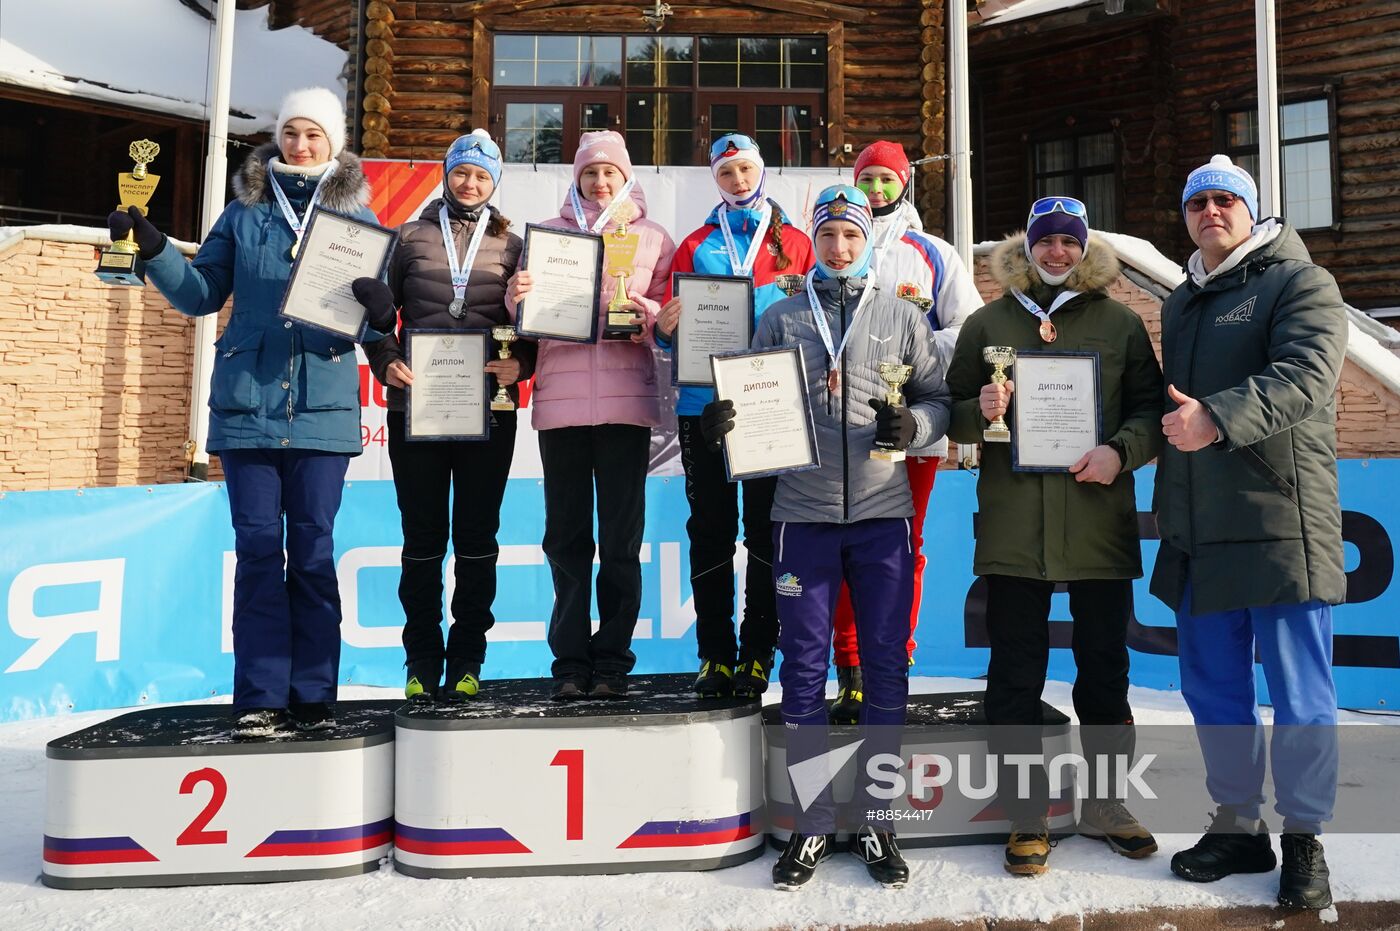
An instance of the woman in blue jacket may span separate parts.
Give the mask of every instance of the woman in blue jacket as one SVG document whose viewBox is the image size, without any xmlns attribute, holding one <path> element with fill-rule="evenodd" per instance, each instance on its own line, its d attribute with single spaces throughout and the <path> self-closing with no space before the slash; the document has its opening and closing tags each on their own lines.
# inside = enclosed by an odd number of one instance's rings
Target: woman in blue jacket
<svg viewBox="0 0 1400 931">
<path fill-rule="evenodd" d="M 233 312 L 219 341 L 210 387 L 209 451 L 219 453 L 225 474 L 237 554 L 233 607 L 235 737 L 266 737 L 293 724 L 302 729 L 329 728 L 338 672 L 341 611 L 331 536 L 350 456 L 361 453 L 358 369 L 353 341 L 280 318 L 278 312 L 291 270 L 294 248 L 315 205 L 375 221 L 368 208 L 369 188 L 357 157 L 343 150 L 345 130 L 344 100 L 327 89 L 315 88 L 289 93 L 278 115 L 275 141 L 253 151 L 233 181 L 236 197 L 221 214 L 192 262 L 186 263 L 170 241 L 136 211 L 112 213 L 108 223 L 114 239 L 133 231 L 150 279 L 177 310 L 195 317 L 217 312 L 233 296 Z"/>
</svg>

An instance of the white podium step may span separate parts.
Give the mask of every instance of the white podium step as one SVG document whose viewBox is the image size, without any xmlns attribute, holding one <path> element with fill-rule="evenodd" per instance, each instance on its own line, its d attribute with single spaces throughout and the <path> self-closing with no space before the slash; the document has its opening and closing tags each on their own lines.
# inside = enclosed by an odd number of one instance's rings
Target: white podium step
<svg viewBox="0 0 1400 931">
<path fill-rule="evenodd" d="M 337 877 L 375 870 L 392 845 L 394 788 L 393 713 L 401 701 L 338 702 L 335 728 L 250 741 L 229 738 L 230 709 L 226 706 L 167 707 L 136 711 L 49 742 L 42 881 L 49 886 L 68 889 L 283 881 Z"/>
<path fill-rule="evenodd" d="M 489 681 L 482 698 L 466 704 L 403 705 L 396 717 L 396 870 L 417 877 L 578 874 L 714 869 L 747 861 L 761 854 L 764 839 L 763 738 L 758 703 L 696 699 L 691 693 L 691 674 L 633 676 L 630 698 L 618 701 L 551 702 L 548 679 Z"/>
<path fill-rule="evenodd" d="M 898 834 L 902 848 L 1005 842 L 1011 825 L 995 796 L 984 796 L 976 790 L 987 785 L 986 761 L 988 731 L 980 691 L 910 695 L 901 754 L 909 790 L 889 802 L 889 826 Z M 770 839 L 777 848 L 785 845 L 792 832 L 795 816 L 783 728 L 778 706 L 769 705 L 763 713 L 767 742 L 767 792 Z M 1044 753 L 1047 759 L 1072 751 L 1069 718 L 1048 704 L 1042 703 L 1044 722 Z M 1052 781 L 1048 823 L 1053 837 L 1073 832 L 1075 823 L 1074 784 L 1056 790 Z M 929 757 L 935 754 L 950 761 L 953 769 L 966 768 L 946 785 L 913 792 L 915 763 L 931 778 Z M 852 798 L 857 768 L 854 760 L 843 766 L 831 783 L 835 801 L 841 806 Z M 834 750 L 860 739 L 857 727 L 832 727 L 829 746 Z M 858 825 L 843 824 L 843 840 Z M 963 778 L 974 792 L 963 792 Z"/>
</svg>

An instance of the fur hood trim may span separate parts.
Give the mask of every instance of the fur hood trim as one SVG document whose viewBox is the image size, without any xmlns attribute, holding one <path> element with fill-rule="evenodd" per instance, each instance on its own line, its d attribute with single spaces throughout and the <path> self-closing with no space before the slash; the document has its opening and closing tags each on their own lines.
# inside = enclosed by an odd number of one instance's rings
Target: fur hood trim
<svg viewBox="0 0 1400 931">
<path fill-rule="evenodd" d="M 327 183 L 320 202 L 325 208 L 350 214 L 360 207 L 368 205 L 371 191 L 359 158 L 348 151 L 343 151 L 334 159 L 338 164 L 336 172 Z M 237 199 L 247 207 L 252 207 L 272 196 L 268 190 L 268 162 L 280 153 L 276 143 L 264 143 L 251 153 L 233 178 L 232 186 Z"/>
<path fill-rule="evenodd" d="M 997 283 L 1007 292 L 1013 289 L 1026 293 L 1043 283 L 1024 250 L 1025 232 L 1020 232 L 1009 236 L 993 250 L 989 269 Z M 1066 289 L 1081 292 L 1105 291 L 1119 275 L 1121 268 L 1115 253 L 1105 240 L 1091 232 L 1083 258 L 1070 274 L 1062 286 Z"/>
</svg>

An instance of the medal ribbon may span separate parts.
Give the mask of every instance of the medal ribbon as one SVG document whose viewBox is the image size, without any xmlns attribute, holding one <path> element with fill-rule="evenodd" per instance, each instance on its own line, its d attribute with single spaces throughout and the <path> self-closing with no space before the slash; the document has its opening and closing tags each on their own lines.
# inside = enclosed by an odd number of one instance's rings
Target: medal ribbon
<svg viewBox="0 0 1400 931">
<path fill-rule="evenodd" d="M 287 196 L 275 178 L 269 179 L 276 201 L 294 236 L 293 252 L 299 248 L 306 222 L 317 205 L 325 185 L 335 172 L 338 163 L 331 161 L 318 181 L 308 204 L 306 212 L 302 217 L 298 217 L 293 209 Z"/>
<path fill-rule="evenodd" d="M 727 220 L 729 211 L 727 205 L 721 205 L 719 209 L 719 224 L 733 274 L 738 276 L 751 277 L 765 236 L 771 222 L 772 214 L 771 206 L 765 203 L 759 211 L 759 221 L 752 240 L 742 263 L 739 258 L 737 245 Z"/>
<path fill-rule="evenodd" d="M 839 360 L 860 316 L 862 310 L 876 288 L 869 282 L 864 289 L 839 346 L 835 345 L 825 314 L 816 295 L 813 283 L 815 273 L 809 272 L 805 280 L 806 291 L 816 326 L 825 346 L 830 362 L 829 369 L 835 372 L 839 367 Z"/>
<path fill-rule="evenodd" d="M 586 232 L 601 233 L 616 208 L 625 200 L 635 184 L 635 178 L 629 178 L 617 195 L 601 213 L 590 229 L 585 223 L 585 215 L 579 195 L 577 184 L 572 185 L 569 190 L 570 203 L 574 212 L 574 219 L 579 229 Z"/>
<path fill-rule="evenodd" d="M 1016 289 L 1011 289 L 1011 292 L 1027 311 L 1036 316 L 1044 323 L 1053 325 L 1050 320 L 1050 316 L 1067 302 L 1075 297 L 1079 296 L 1080 292 L 1065 290 L 1056 298 L 1048 310 L 1043 309 L 1024 293 Z"/>
<path fill-rule="evenodd" d="M 468 281 L 476 256 L 485 234 L 491 215 L 489 206 L 482 207 L 464 257 L 459 265 L 455 241 L 451 231 L 448 208 L 445 204 L 440 206 L 439 215 L 440 226 L 455 300 L 464 300 Z"/>
</svg>

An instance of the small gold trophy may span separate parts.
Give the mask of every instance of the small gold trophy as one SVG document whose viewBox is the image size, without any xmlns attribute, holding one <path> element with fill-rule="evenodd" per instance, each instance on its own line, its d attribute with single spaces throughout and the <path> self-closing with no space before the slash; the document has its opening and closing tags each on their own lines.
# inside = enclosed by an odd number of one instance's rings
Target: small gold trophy
<svg viewBox="0 0 1400 931">
<path fill-rule="evenodd" d="M 505 325 L 492 327 L 491 332 L 492 338 L 500 343 L 498 358 L 504 360 L 512 358 L 510 344 L 518 338 L 514 326 Z M 498 388 L 490 403 L 490 409 L 494 411 L 512 411 L 516 409 L 515 405 L 509 395 L 505 386 L 498 382 Z"/>
<path fill-rule="evenodd" d="M 887 386 L 885 398 L 889 405 L 901 405 L 903 400 L 899 389 L 909 379 L 913 369 L 911 365 L 881 361 L 878 365 L 878 374 Z M 892 462 L 905 461 L 906 455 L 904 450 L 877 448 L 870 451 L 870 459 Z"/>
<path fill-rule="evenodd" d="M 1007 381 L 1005 368 L 1015 363 L 1016 351 L 1014 347 L 1004 346 L 984 346 L 983 355 L 984 361 L 993 366 L 992 383 L 1000 385 Z M 999 443 L 1009 443 L 1011 438 L 1010 429 L 1001 415 L 994 419 L 983 432 L 984 442 Z"/>
<path fill-rule="evenodd" d="M 626 280 L 632 273 L 640 241 L 640 234 L 627 232 L 627 223 L 621 222 L 613 232 L 605 236 L 605 255 L 606 273 L 618 278 L 615 292 L 608 304 L 607 322 L 602 333 L 602 338 L 610 340 L 625 340 L 641 331 L 641 326 L 631 321 L 635 311 L 627 306 L 630 300 L 626 287 Z"/>
<path fill-rule="evenodd" d="M 148 172 L 146 166 L 159 154 L 160 146 L 151 140 L 142 139 L 131 143 L 128 154 L 134 161 L 133 172 L 118 174 L 118 185 L 121 201 L 116 210 L 124 210 L 135 207 L 143 213 L 157 186 L 160 177 Z M 110 284 L 133 286 L 145 285 L 144 266 L 133 233 L 129 233 L 125 238 L 114 242 L 108 249 L 102 249 L 96 274 L 102 280 Z"/>
</svg>

